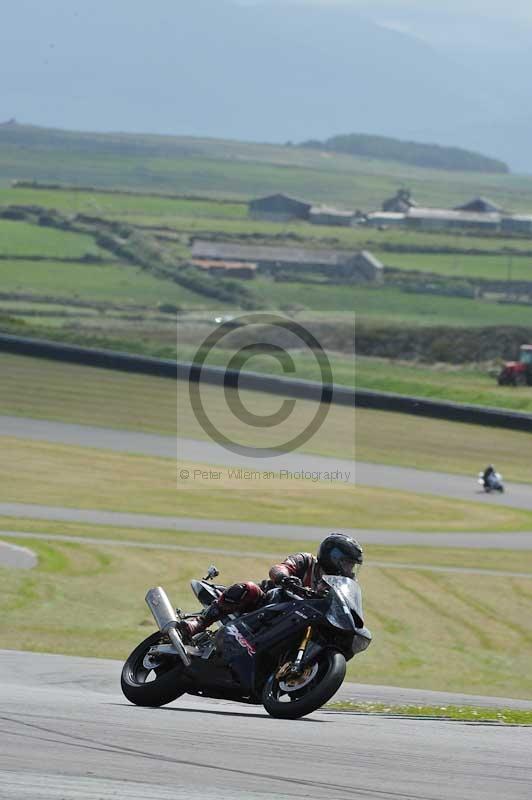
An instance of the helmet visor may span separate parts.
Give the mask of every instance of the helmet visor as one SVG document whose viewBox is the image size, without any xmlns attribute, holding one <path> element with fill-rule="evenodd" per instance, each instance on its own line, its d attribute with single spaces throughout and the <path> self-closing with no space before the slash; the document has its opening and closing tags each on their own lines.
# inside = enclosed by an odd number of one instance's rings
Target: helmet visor
<svg viewBox="0 0 532 800">
<path fill-rule="evenodd" d="M 339 560 L 338 565 L 338 573 L 339 575 L 351 578 L 356 578 L 359 572 L 362 565 L 350 558 L 345 557 Z"/>
<path fill-rule="evenodd" d="M 351 578 L 355 578 L 360 570 L 361 563 L 355 559 L 352 555 L 348 555 L 342 551 L 342 549 L 338 547 L 334 547 L 331 552 L 329 558 L 335 574 Z"/>
</svg>

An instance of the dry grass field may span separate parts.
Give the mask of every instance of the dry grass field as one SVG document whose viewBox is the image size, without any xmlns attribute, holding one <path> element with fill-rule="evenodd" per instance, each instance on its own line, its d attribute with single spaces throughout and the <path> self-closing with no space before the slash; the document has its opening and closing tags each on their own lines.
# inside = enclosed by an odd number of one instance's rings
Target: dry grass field
<svg viewBox="0 0 532 800">
<path fill-rule="evenodd" d="M 0 413 L 115 428 L 203 439 L 207 436 L 193 414 L 186 386 L 169 380 L 4 354 L 0 354 Z M 459 473 L 474 476 L 483 465 L 495 460 L 507 480 L 531 481 L 532 440 L 527 434 L 499 429 L 434 420 L 409 415 L 360 409 L 355 412 L 348 408 L 336 406 L 331 409 L 323 427 L 305 446 L 305 450 L 319 454 L 377 462 Z M 243 428 L 228 409 L 222 394 L 215 386 L 202 390 L 206 408 L 213 414 L 213 418 L 229 436 L 242 436 L 244 443 L 266 446 L 271 443 L 266 430 Z M 254 392 L 241 392 L 243 403 L 257 414 L 269 414 L 280 406 L 278 398 Z M 314 404 L 298 400 L 296 416 L 292 415 L 287 422 L 286 431 L 300 430 L 301 421 L 316 413 Z"/>
<path fill-rule="evenodd" d="M 494 507 L 478 502 L 466 502 L 405 492 L 354 486 L 346 482 L 282 477 L 276 473 L 251 479 L 237 476 L 227 467 L 151 457 L 0 436 L 0 500 L 4 502 L 30 503 L 63 507 L 173 516 L 348 528 L 383 529 L 418 531 L 511 531 L 532 529 L 532 513 L 502 506 Z M 179 477 L 182 468 L 189 471 L 188 478 Z"/>
</svg>

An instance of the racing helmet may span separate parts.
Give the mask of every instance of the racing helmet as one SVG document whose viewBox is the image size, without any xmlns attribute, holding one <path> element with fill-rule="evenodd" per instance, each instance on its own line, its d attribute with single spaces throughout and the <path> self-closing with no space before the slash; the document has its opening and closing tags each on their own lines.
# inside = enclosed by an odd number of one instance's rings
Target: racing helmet
<svg viewBox="0 0 532 800">
<path fill-rule="evenodd" d="M 325 574 L 338 575 L 355 578 L 363 561 L 363 552 L 361 547 L 357 541 L 351 537 L 343 534 L 334 532 L 327 536 L 320 545 L 317 555 L 317 561 L 322 570 Z"/>
</svg>

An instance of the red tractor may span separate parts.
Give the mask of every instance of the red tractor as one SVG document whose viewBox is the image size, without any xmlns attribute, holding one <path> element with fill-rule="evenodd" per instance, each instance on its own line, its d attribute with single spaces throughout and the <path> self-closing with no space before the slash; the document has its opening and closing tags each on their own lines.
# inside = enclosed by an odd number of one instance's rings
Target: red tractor
<svg viewBox="0 0 532 800">
<path fill-rule="evenodd" d="M 520 346 L 519 361 L 512 361 L 504 363 L 498 376 L 498 385 L 512 385 L 517 386 L 532 385 L 532 345 L 526 344 Z"/>
</svg>

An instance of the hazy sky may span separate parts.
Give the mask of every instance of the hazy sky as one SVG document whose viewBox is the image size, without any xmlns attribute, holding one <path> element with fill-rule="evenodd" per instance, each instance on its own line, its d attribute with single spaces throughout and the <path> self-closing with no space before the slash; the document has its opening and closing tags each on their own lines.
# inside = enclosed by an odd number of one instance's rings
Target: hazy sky
<svg viewBox="0 0 532 800">
<path fill-rule="evenodd" d="M 501 0 L 215 0 L 125 0 L 19 0 L 6 6 L 0 28 L 0 121 L 14 117 L 23 122 L 74 129 L 144 131 L 269 141 L 298 141 L 357 131 L 467 147 L 508 160 L 517 168 L 532 171 L 532 91 L 529 77 L 532 72 L 532 0 L 505 3 Z"/>
<path fill-rule="evenodd" d="M 444 10 L 449 13 L 457 14 L 458 18 L 465 14 L 477 14 L 508 18 L 516 20 L 527 19 L 532 22 L 532 6 L 528 0 L 515 0 L 511 4 L 504 0 L 459 0 L 445 0 L 445 4 L 438 0 L 238 0 L 238 2 L 250 4 L 295 4 L 346 5 L 376 14 L 390 11 L 414 11 L 426 14 L 434 13 L 439 14 Z"/>
<path fill-rule="evenodd" d="M 295 5 L 348 6 L 383 25 L 412 34 L 436 44 L 477 45 L 491 44 L 498 49 L 510 49 L 513 42 L 519 46 L 528 45 L 532 34 L 532 2 L 528 0 L 516 0 L 510 3 L 505 0 L 432 0 L 234 0 L 240 4 L 283 5 Z"/>
<path fill-rule="evenodd" d="M 517 47 L 529 47 L 532 30 L 532 2 L 512 4 L 494 0 L 448 0 L 444 3 L 424 2 L 417 0 L 377 0 L 369 4 L 364 0 L 349 0 L 364 14 L 379 23 L 424 39 L 433 44 L 458 49 L 473 47 L 477 49 L 505 51 Z"/>
</svg>

